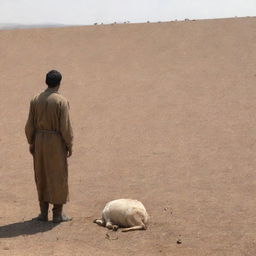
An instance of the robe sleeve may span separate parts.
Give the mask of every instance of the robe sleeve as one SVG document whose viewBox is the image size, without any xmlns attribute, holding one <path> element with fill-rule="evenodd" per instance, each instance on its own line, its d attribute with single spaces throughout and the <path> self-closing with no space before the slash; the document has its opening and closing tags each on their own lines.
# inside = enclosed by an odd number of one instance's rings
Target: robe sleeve
<svg viewBox="0 0 256 256">
<path fill-rule="evenodd" d="M 34 122 L 34 111 L 33 100 L 31 100 L 30 105 L 29 113 L 27 121 L 25 127 L 25 132 L 27 139 L 27 140 L 29 144 L 33 144 L 34 142 L 35 129 Z"/>
<path fill-rule="evenodd" d="M 73 143 L 73 131 L 69 115 L 69 105 L 68 101 L 63 101 L 65 102 L 61 102 L 60 110 L 60 130 L 62 137 L 63 138 L 67 148 L 70 149 L 72 149 Z"/>
</svg>

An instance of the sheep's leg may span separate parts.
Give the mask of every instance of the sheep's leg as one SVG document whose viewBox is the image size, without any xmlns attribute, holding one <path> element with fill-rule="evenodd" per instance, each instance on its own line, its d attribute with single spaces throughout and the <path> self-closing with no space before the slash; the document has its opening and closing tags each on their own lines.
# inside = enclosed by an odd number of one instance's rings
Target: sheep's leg
<svg viewBox="0 0 256 256">
<path fill-rule="evenodd" d="M 119 228 L 119 226 L 117 225 L 113 225 L 113 231 L 117 231 Z"/>
<path fill-rule="evenodd" d="M 106 226 L 108 229 L 113 229 L 113 226 L 111 222 L 107 221 Z"/>
<path fill-rule="evenodd" d="M 146 230 L 147 228 L 147 226 L 145 224 L 142 220 L 143 217 L 140 212 L 136 212 L 138 213 L 133 214 L 129 216 L 128 215 L 127 222 L 128 226 L 130 226 L 130 227 L 122 229 L 122 232 L 134 231 L 137 230 Z"/>
<path fill-rule="evenodd" d="M 146 230 L 146 228 L 144 224 L 143 225 L 135 226 L 127 228 L 122 229 L 122 232 L 125 232 L 139 230 Z"/>
<path fill-rule="evenodd" d="M 101 219 L 95 219 L 93 222 L 101 226 L 105 226 L 105 222 Z"/>
<path fill-rule="evenodd" d="M 111 222 L 107 222 L 106 225 L 107 228 L 112 230 L 115 231 L 120 227 L 117 225 L 112 224 Z"/>
</svg>

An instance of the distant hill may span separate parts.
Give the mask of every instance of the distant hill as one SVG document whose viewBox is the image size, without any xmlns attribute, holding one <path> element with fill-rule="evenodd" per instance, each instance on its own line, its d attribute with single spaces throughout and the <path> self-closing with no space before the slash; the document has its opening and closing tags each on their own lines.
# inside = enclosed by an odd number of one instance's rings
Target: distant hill
<svg viewBox="0 0 256 256">
<path fill-rule="evenodd" d="M 43 28 L 60 27 L 64 27 L 69 25 L 63 24 L 52 24 L 48 23 L 42 24 L 27 24 L 11 23 L 0 23 L 0 30 L 4 30 L 21 29 L 38 28 Z"/>
</svg>

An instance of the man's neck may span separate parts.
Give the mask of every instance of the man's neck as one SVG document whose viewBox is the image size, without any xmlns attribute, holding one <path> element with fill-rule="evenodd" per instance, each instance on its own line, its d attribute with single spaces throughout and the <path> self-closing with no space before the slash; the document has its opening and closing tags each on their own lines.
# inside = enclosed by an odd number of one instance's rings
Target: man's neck
<svg viewBox="0 0 256 256">
<path fill-rule="evenodd" d="M 59 88 L 59 86 L 54 86 L 56 87 L 49 87 L 48 86 L 47 91 L 55 92 L 58 92 Z"/>
</svg>

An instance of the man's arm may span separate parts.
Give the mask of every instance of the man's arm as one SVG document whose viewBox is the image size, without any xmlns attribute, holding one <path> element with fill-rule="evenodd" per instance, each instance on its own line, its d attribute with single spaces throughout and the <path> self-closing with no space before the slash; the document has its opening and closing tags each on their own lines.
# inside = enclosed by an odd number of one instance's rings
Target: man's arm
<svg viewBox="0 0 256 256">
<path fill-rule="evenodd" d="M 34 113 L 33 100 L 31 100 L 30 105 L 29 113 L 27 121 L 25 127 L 25 132 L 27 139 L 27 140 L 30 145 L 30 151 L 32 155 L 34 151 L 34 137 L 35 133 L 34 118 Z"/>
<path fill-rule="evenodd" d="M 60 125 L 60 131 L 63 138 L 65 142 L 67 149 L 68 153 L 67 157 L 69 157 L 72 155 L 73 137 L 73 132 L 69 115 L 69 104 L 67 101 L 63 101 L 62 103 L 61 101 L 61 106 Z"/>
</svg>

